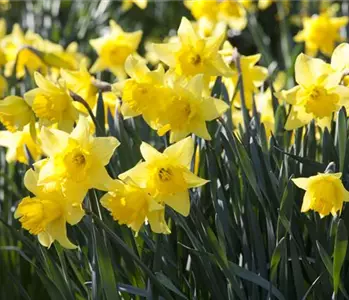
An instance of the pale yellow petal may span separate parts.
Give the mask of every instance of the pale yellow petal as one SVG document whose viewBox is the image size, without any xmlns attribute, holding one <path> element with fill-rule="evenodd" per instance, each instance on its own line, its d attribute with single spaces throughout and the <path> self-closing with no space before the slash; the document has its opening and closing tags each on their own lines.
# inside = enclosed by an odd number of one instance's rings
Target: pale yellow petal
<svg viewBox="0 0 349 300">
<path fill-rule="evenodd" d="M 303 126 L 309 123 L 313 118 L 314 117 L 310 114 L 306 113 L 303 107 L 298 107 L 292 106 L 290 113 L 288 117 L 284 128 L 287 130 L 292 130 Z"/>
<path fill-rule="evenodd" d="M 55 220 L 49 224 L 48 225 L 46 231 L 48 235 L 50 235 L 53 240 L 57 240 L 64 248 L 71 249 L 76 249 L 77 247 L 76 245 L 72 244 L 69 240 L 67 236 L 66 227 L 66 223 L 64 219 L 62 218 L 58 218 L 60 219 Z"/>
<path fill-rule="evenodd" d="M 34 169 L 30 169 L 25 173 L 24 180 L 24 184 L 27 189 L 32 193 L 36 195 L 37 193 L 38 195 L 38 173 L 33 170 Z"/>
<path fill-rule="evenodd" d="M 338 71 L 341 71 L 345 69 L 349 69 L 349 44 L 347 43 L 343 43 L 338 46 L 337 46 L 333 52 L 331 59 L 331 67 Z"/>
<path fill-rule="evenodd" d="M 42 127 L 41 130 L 40 135 L 41 147 L 44 153 L 49 157 L 61 152 L 67 145 L 68 144 L 69 136 L 66 132 L 60 130 L 52 129 L 47 129 L 46 127 Z"/>
<path fill-rule="evenodd" d="M 134 167 L 127 171 L 119 175 L 119 178 L 124 181 L 128 178 L 130 178 L 133 182 L 139 186 L 139 187 L 144 188 L 146 187 L 147 180 L 149 176 L 147 165 L 147 164 L 143 162 L 138 164 Z"/>
<path fill-rule="evenodd" d="M 158 55 L 159 59 L 167 65 L 171 67 L 175 67 L 176 65 L 176 61 L 174 53 L 178 51 L 180 47 L 181 46 L 177 44 L 179 43 L 169 43 L 167 44 L 152 44 L 152 47 L 155 53 Z"/>
<path fill-rule="evenodd" d="M 297 57 L 295 64 L 295 72 L 296 82 L 301 85 L 306 87 L 310 87 L 311 85 L 315 84 L 317 78 L 324 74 L 326 74 L 332 71 L 330 65 L 326 63 L 321 59 L 313 58 L 302 53 Z"/>
<path fill-rule="evenodd" d="M 194 152 L 194 142 L 192 138 L 188 137 L 166 148 L 164 152 L 165 155 L 174 160 L 178 163 L 184 166 L 188 169 L 190 168 L 191 163 Z"/>
<path fill-rule="evenodd" d="M 154 160 L 161 159 L 163 158 L 163 155 L 159 152 L 153 147 L 147 143 L 143 142 L 142 143 L 140 147 L 140 150 L 143 157 L 147 162 Z"/>
<path fill-rule="evenodd" d="M 295 185 L 304 190 L 307 190 L 309 182 L 309 178 L 292 178 L 292 180 L 295 184 Z"/>
<path fill-rule="evenodd" d="M 301 212 L 307 212 L 311 207 L 311 194 L 310 192 L 306 192 L 304 195 L 303 201 L 301 209 Z"/>
<path fill-rule="evenodd" d="M 180 192 L 173 195 L 163 196 L 162 199 L 166 205 L 168 205 L 183 216 L 188 216 L 190 211 L 190 205 L 189 192 L 187 191 L 183 191 L 185 192 Z"/>
<path fill-rule="evenodd" d="M 152 231 L 156 233 L 168 234 L 171 233 L 171 232 L 166 223 L 164 215 L 164 210 L 158 210 L 156 211 L 152 211 L 147 214 L 147 218 L 148 220 Z"/>
<path fill-rule="evenodd" d="M 115 150 L 120 144 L 120 143 L 116 138 L 112 137 L 98 137 L 93 140 L 92 145 L 92 149 L 91 151 L 94 157 L 103 165 L 107 165 Z"/>
<path fill-rule="evenodd" d="M 181 43 L 182 43 L 189 46 L 195 45 L 195 44 L 199 38 L 195 32 L 193 27 L 189 20 L 185 17 L 182 17 L 182 18 L 178 31 L 178 35 L 180 39 Z"/>
<path fill-rule="evenodd" d="M 185 171 L 184 173 L 183 171 L 183 176 L 185 180 L 188 185 L 189 188 L 198 187 L 203 185 L 209 182 L 209 180 L 206 180 L 197 176 L 193 173 L 189 171 Z"/>
</svg>

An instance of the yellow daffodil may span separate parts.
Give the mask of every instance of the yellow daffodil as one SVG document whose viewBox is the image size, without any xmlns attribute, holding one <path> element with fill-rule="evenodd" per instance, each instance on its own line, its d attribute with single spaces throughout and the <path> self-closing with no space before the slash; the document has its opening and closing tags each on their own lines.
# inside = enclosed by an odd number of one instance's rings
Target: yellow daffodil
<svg viewBox="0 0 349 300">
<path fill-rule="evenodd" d="M 125 180 L 129 179 L 136 183 L 139 187 L 146 189 L 157 202 L 162 205 L 168 205 L 181 214 L 185 216 L 189 215 L 190 206 L 189 193 L 187 189 L 204 185 L 207 181 L 190 172 L 190 166 L 194 151 L 194 144 L 192 139 L 189 137 L 176 143 L 165 149 L 163 153 L 159 152 L 147 143 L 143 142 L 140 147 L 141 153 L 145 161 L 138 164 L 135 167 L 120 175 L 120 179 Z"/>
<path fill-rule="evenodd" d="M 23 98 L 16 96 L 9 96 L 4 99 L 0 101 L 0 122 L 5 126 L 7 130 L 13 132 L 17 130 L 22 130 L 24 126 L 28 124 L 29 122 L 34 120 L 34 115 L 32 110 L 30 106 L 25 102 Z"/>
<path fill-rule="evenodd" d="M 325 174 L 319 173 L 318 175 L 307 178 L 296 178 L 292 179 L 295 184 L 300 188 L 306 191 L 304 196 L 302 205 L 301 212 L 306 212 L 309 210 L 313 210 L 319 213 L 321 217 L 327 216 L 331 213 L 333 216 L 337 215 L 337 212 L 341 213 L 342 207 L 344 201 L 349 201 L 349 193 L 344 187 L 340 179 L 342 175 L 341 173 L 331 174 Z"/>
<path fill-rule="evenodd" d="M 44 125 L 58 124 L 59 128 L 68 132 L 70 132 L 74 123 L 78 118 L 78 111 L 73 104 L 73 100 L 69 94 L 67 88 L 58 84 L 56 84 L 44 78 L 40 73 L 36 72 L 34 75 L 35 81 L 38 87 L 24 94 L 24 99 L 31 107 L 35 114 Z"/>
<path fill-rule="evenodd" d="M 247 0 L 234 0 L 236 1 L 224 0 L 220 1 L 214 0 L 185 0 L 185 6 L 189 9 L 196 20 L 200 20 L 204 19 L 208 22 L 212 23 L 223 22 L 233 29 L 242 31 L 246 27 L 247 23 L 247 18 L 246 9 L 250 9 L 253 1 Z"/>
<path fill-rule="evenodd" d="M 126 58 L 130 55 L 135 53 L 141 40 L 142 36 L 142 31 L 138 31 L 130 33 L 124 32 L 121 27 L 117 25 L 115 21 L 111 20 L 110 23 L 110 33 L 102 37 L 95 39 L 89 41 L 91 45 L 97 53 L 99 57 L 98 58 L 91 68 L 90 72 L 94 73 L 102 71 L 108 69 L 116 76 L 120 79 L 124 79 L 126 74 L 125 75 L 124 65 Z"/>
<path fill-rule="evenodd" d="M 217 76 L 221 75 L 226 76 L 231 74 L 229 67 L 224 62 L 218 51 L 225 38 L 225 32 L 223 31 L 220 35 L 207 38 L 202 38 L 195 32 L 191 23 L 183 16 L 178 32 L 179 42 L 175 43 L 157 44 L 153 44 L 154 51 L 156 52 L 162 62 L 174 69 L 176 74 L 180 76 L 193 76 L 199 74 L 203 74 L 207 77 L 212 76 Z"/>
<path fill-rule="evenodd" d="M 121 9 L 125 12 L 132 8 L 133 4 L 134 4 L 138 7 L 143 10 L 147 7 L 148 1 L 149 0 L 123 0 L 122 3 Z"/>
<path fill-rule="evenodd" d="M 27 69 L 31 75 L 35 71 L 39 70 L 43 73 L 47 73 L 47 68 L 45 64 L 36 52 L 28 48 L 29 47 L 35 48 L 43 42 L 42 38 L 38 35 L 28 30 L 25 35 L 22 30 L 18 24 L 15 24 L 13 27 L 12 33 L 4 37 L 0 42 L 1 48 L 5 55 L 6 62 L 5 71 L 5 75 L 8 76 L 12 75 L 12 72 L 15 72 L 18 79 L 24 76 Z M 16 65 L 16 70 L 13 69 Z"/>
<path fill-rule="evenodd" d="M 93 137 L 90 132 L 90 126 L 86 117 L 80 116 L 78 123 L 70 135 L 63 131 L 43 127 L 40 134 L 42 150 L 47 155 L 49 159 L 41 168 L 39 178 L 39 184 L 44 184 L 53 181 L 59 181 L 64 184 L 69 181 L 79 186 L 79 189 L 85 191 L 91 188 L 106 190 L 112 179 L 109 176 L 105 168 L 119 143 L 117 139 L 113 137 Z"/>
<path fill-rule="evenodd" d="M 8 84 L 6 78 L 4 76 L 0 75 L 0 97 L 3 97 L 7 91 L 8 89 Z"/>
<path fill-rule="evenodd" d="M 95 108 L 97 97 L 98 91 L 97 87 L 93 83 L 95 78 L 89 74 L 86 67 L 82 66 L 79 71 L 61 70 L 61 75 L 64 80 L 66 87 L 73 92 L 81 97 L 87 102 L 91 109 Z M 81 108 L 82 112 L 86 112 L 86 108 Z"/>
<path fill-rule="evenodd" d="M 335 47 L 336 42 L 339 42 L 343 40 L 340 35 L 340 29 L 345 26 L 348 22 L 348 17 L 332 17 L 328 11 L 324 11 L 319 15 L 315 15 L 311 17 L 305 17 L 303 20 L 303 30 L 298 33 L 293 39 L 297 42 L 305 42 L 305 51 L 307 55 L 314 56 L 320 51 L 325 55 L 330 56 Z"/>
<path fill-rule="evenodd" d="M 70 249 L 76 248 L 77 247 L 68 240 L 66 229 L 66 223 L 73 225 L 77 224 L 82 218 L 84 214 L 80 201 L 75 199 L 65 197 L 60 190 L 53 188 L 48 189 L 38 185 L 38 175 L 34 170 L 30 169 L 27 172 L 24 178 L 24 184 L 29 191 L 34 194 L 34 197 L 26 197 L 22 199 L 15 212 L 15 217 L 20 221 L 23 228 L 27 230 L 32 234 L 37 235 L 39 241 L 43 246 L 48 247 L 56 240 L 64 247 Z"/>
<path fill-rule="evenodd" d="M 260 10 L 264 10 L 271 6 L 273 2 L 273 0 L 258 0 L 258 7 Z"/>
<path fill-rule="evenodd" d="M 252 108 L 253 98 L 253 94 L 257 93 L 259 87 L 263 85 L 264 82 L 268 75 L 268 71 L 265 67 L 257 66 L 256 67 L 256 63 L 260 60 L 261 56 L 260 54 L 257 54 L 249 56 L 240 55 L 240 64 L 243 81 L 244 94 L 245 98 L 246 107 L 250 109 Z M 231 100 L 236 90 L 239 77 L 235 64 L 231 62 L 231 58 L 233 54 L 234 49 L 229 42 L 225 42 L 223 48 L 221 52 L 224 56 L 228 64 L 230 62 L 231 66 L 234 71 L 232 76 L 223 78 L 223 81 L 227 89 L 230 98 Z M 239 92 L 237 92 L 233 101 L 233 105 L 240 107 L 241 105 L 241 97 Z"/>
<path fill-rule="evenodd" d="M 170 82 L 170 88 L 169 93 L 166 97 L 166 108 L 159 117 L 159 124 L 164 125 L 158 129 L 158 134 L 162 135 L 171 130 L 170 139 L 171 143 L 181 140 L 189 134 L 193 133 L 202 138 L 210 141 L 211 137 L 206 126 L 206 121 L 211 121 L 221 116 L 229 107 L 229 105 L 223 101 L 209 96 L 205 96 L 205 84 L 203 75 L 197 75 L 188 81 L 179 81 L 175 80 Z"/>
<path fill-rule="evenodd" d="M 127 73 L 131 78 L 121 82 L 119 82 L 114 85 L 114 91 L 121 96 L 122 100 L 120 111 L 126 119 L 128 118 L 137 116 L 142 114 L 144 118 L 152 128 L 156 128 L 157 120 L 162 111 L 165 109 L 167 99 L 164 95 L 166 92 L 164 86 L 164 68 L 160 65 L 155 71 L 150 71 L 146 65 L 145 61 L 138 59 L 133 56 L 129 56 L 126 61 L 125 65 L 125 69 Z"/>
<path fill-rule="evenodd" d="M 41 154 L 40 146 L 34 141 L 32 136 L 30 132 L 29 125 L 26 125 L 22 131 L 11 132 L 9 131 L 0 131 L 0 146 L 8 148 L 6 155 L 6 159 L 9 163 L 17 161 L 28 165 L 28 157 L 25 147 L 26 147 L 34 161 L 40 158 Z"/>
<path fill-rule="evenodd" d="M 164 218 L 164 207 L 154 200 L 145 189 L 139 187 L 131 182 L 127 184 L 123 183 L 120 181 L 114 181 L 114 185 L 109 189 L 110 191 L 101 198 L 101 203 L 105 208 L 109 210 L 114 220 L 118 221 L 121 224 L 125 224 L 137 233 L 145 221 L 148 221 L 153 232 L 160 233 L 171 233 Z"/>
<path fill-rule="evenodd" d="M 349 88 L 339 85 L 342 77 L 342 72 L 334 72 L 330 65 L 319 59 L 314 58 L 301 54 L 296 58 L 295 69 L 295 78 L 298 85 L 287 91 L 283 91 L 279 93 L 279 97 L 286 100 L 292 107 L 285 126 L 285 130 L 291 130 L 306 125 L 313 119 L 317 119 L 320 126 L 330 127 L 330 123 L 332 118 L 332 114 L 336 112 L 343 106 L 348 106 L 349 94 Z"/>
</svg>

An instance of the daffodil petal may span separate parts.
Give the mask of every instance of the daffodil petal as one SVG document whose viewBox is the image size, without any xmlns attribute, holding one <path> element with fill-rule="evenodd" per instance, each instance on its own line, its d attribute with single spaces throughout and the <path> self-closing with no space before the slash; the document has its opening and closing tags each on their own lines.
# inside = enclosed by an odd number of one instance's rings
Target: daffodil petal
<svg viewBox="0 0 349 300">
<path fill-rule="evenodd" d="M 153 147 L 147 143 L 143 142 L 142 143 L 140 147 L 140 150 L 143 157 L 147 162 L 150 161 L 163 158 L 162 157 L 162 154 Z"/>
<path fill-rule="evenodd" d="M 190 166 L 194 152 L 194 142 L 192 138 L 188 137 L 172 145 L 165 149 L 164 154 L 180 163 L 180 164 L 184 166 L 189 170 Z"/>
<path fill-rule="evenodd" d="M 185 180 L 188 185 L 189 188 L 198 187 L 203 185 L 209 182 L 209 180 L 206 180 L 197 176 L 193 173 L 189 171 L 185 171 L 184 173 L 183 171 L 183 176 Z"/>
<path fill-rule="evenodd" d="M 162 197 L 162 199 L 166 205 L 168 205 L 183 216 L 188 216 L 189 214 L 190 208 L 190 204 L 189 193 L 187 189 L 186 191 L 177 193 L 173 195 L 167 195 Z"/>
<path fill-rule="evenodd" d="M 107 165 L 115 150 L 120 144 L 120 143 L 116 138 L 112 137 L 98 137 L 93 140 L 92 145 L 92 152 L 97 161 L 99 161 L 103 166 Z"/>
<path fill-rule="evenodd" d="M 304 190 L 306 190 L 308 186 L 309 182 L 309 178 L 293 178 L 292 180 L 295 184 L 295 185 Z"/>
</svg>

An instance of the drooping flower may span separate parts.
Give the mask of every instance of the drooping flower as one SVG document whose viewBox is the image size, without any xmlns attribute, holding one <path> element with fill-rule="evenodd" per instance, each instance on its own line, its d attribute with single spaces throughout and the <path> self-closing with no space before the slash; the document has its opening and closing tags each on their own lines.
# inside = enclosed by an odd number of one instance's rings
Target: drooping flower
<svg viewBox="0 0 349 300">
<path fill-rule="evenodd" d="M 66 227 L 66 223 L 73 225 L 77 224 L 82 218 L 84 216 L 84 212 L 82 208 L 80 199 L 66 198 L 58 188 L 57 190 L 54 185 L 49 188 L 38 185 L 38 175 L 34 170 L 30 169 L 26 173 L 24 179 L 24 184 L 29 191 L 34 194 L 34 197 L 26 197 L 22 199 L 15 212 L 15 218 L 19 219 L 23 228 L 27 230 L 33 235 L 37 235 L 40 243 L 44 246 L 49 248 L 56 239 L 64 248 L 73 249 L 77 247 L 69 241 L 67 236 Z"/>
<path fill-rule="evenodd" d="M 24 126 L 28 124 L 29 122 L 34 120 L 34 115 L 32 110 L 30 106 L 25 102 L 23 98 L 16 96 L 9 96 L 0 101 L 0 122 L 5 126 L 7 130 L 13 132 L 17 130 L 22 130 Z"/>
<path fill-rule="evenodd" d="M 245 98 L 245 104 L 248 109 L 252 109 L 253 98 L 253 94 L 257 93 L 259 87 L 263 85 L 264 82 L 268 75 L 268 71 L 265 67 L 257 66 L 256 67 L 256 63 L 260 60 L 261 56 L 262 55 L 258 54 L 253 55 L 249 56 L 240 55 L 240 64 L 243 81 L 244 94 Z M 225 42 L 223 48 L 221 52 L 224 56 L 226 60 L 230 65 L 234 72 L 232 76 L 223 78 L 223 82 L 227 89 L 230 98 L 231 100 L 236 90 L 239 78 L 238 72 L 234 62 L 231 62 L 231 58 L 234 50 L 232 46 L 229 42 Z M 238 107 L 242 106 L 241 105 L 241 99 L 240 92 L 237 92 L 233 100 L 233 104 Z"/>
<path fill-rule="evenodd" d="M 343 206 L 343 202 L 349 201 L 349 193 L 344 187 L 340 179 L 342 175 L 341 173 L 331 174 L 325 174 L 319 173 L 318 175 L 307 178 L 295 178 L 291 180 L 300 188 L 306 191 L 304 196 L 302 205 L 301 212 L 306 212 L 309 210 L 313 210 L 319 213 L 321 217 L 329 215 L 330 213 L 334 216 L 341 212 Z"/>
<path fill-rule="evenodd" d="M 203 75 L 196 75 L 188 81 L 173 80 L 172 82 L 169 82 L 170 86 L 169 92 L 166 97 L 166 109 L 159 117 L 159 124 L 163 124 L 158 129 L 158 134 L 162 135 L 171 130 L 170 139 L 171 143 L 181 140 L 191 133 L 193 133 L 202 138 L 210 141 L 211 137 L 206 126 L 206 121 L 211 121 L 221 116 L 229 107 L 229 105 L 223 101 L 209 96 L 205 96 L 205 84 Z"/>
<path fill-rule="evenodd" d="M 109 210 L 114 220 L 118 221 L 119 224 L 125 224 L 137 233 L 145 221 L 148 221 L 153 232 L 166 234 L 171 233 L 164 218 L 164 207 L 154 200 L 146 190 L 137 186 L 130 181 L 127 184 L 117 180 L 113 182 L 113 186 L 109 188 L 109 192 L 101 198 L 101 203 L 105 208 Z"/>
<path fill-rule="evenodd" d="M 0 42 L 1 48 L 5 55 L 5 60 L 6 64 L 5 69 L 5 75 L 10 77 L 14 71 L 18 79 L 24 76 L 27 69 L 31 75 L 36 71 L 40 70 L 44 75 L 47 71 L 47 68 L 45 64 L 36 52 L 28 48 L 31 47 L 34 49 L 43 42 L 43 39 L 38 35 L 29 30 L 24 34 L 22 30 L 18 24 L 15 24 L 11 34 L 5 36 Z M 16 70 L 13 69 L 16 67 Z"/>
<path fill-rule="evenodd" d="M 43 125 L 47 125 L 58 124 L 58 128 L 70 132 L 73 127 L 74 122 L 78 119 L 78 111 L 73 104 L 73 100 L 69 94 L 67 88 L 58 84 L 56 84 L 46 79 L 39 73 L 35 71 L 34 75 L 35 81 L 38 87 L 24 94 L 24 99 L 30 106 Z"/>
<path fill-rule="evenodd" d="M 221 56 L 218 51 L 225 38 L 225 33 L 223 30 L 220 35 L 207 38 L 200 37 L 194 30 L 192 25 L 189 20 L 183 17 L 178 31 L 179 42 L 175 43 L 157 44 L 153 44 L 153 48 L 162 62 L 173 68 L 176 74 L 180 76 L 194 76 L 198 74 L 203 74 L 207 77 L 212 76 L 217 76 L 221 75 L 226 76 L 231 74 L 229 67 L 225 64 Z"/>
<path fill-rule="evenodd" d="M 335 47 L 336 42 L 339 42 L 343 40 L 340 34 L 340 29 L 345 26 L 348 22 L 348 17 L 333 17 L 329 11 L 325 11 L 318 15 L 314 15 L 311 17 L 305 17 L 303 20 L 303 30 L 298 33 L 293 39 L 297 42 L 305 42 L 305 52 L 307 55 L 314 56 L 320 51 L 325 55 L 330 56 Z"/>
<path fill-rule="evenodd" d="M 121 27 L 117 25 L 115 21 L 111 20 L 110 23 L 110 33 L 102 37 L 95 39 L 89 41 L 91 45 L 97 53 L 99 57 L 92 66 L 90 71 L 93 73 L 99 72 L 108 69 L 116 76 L 120 79 L 125 79 L 126 76 L 124 68 L 124 64 L 128 56 L 135 53 L 141 40 L 142 36 L 142 31 L 138 31 L 129 33 L 123 31 Z"/>
<path fill-rule="evenodd" d="M 320 126 L 330 127 L 330 123 L 332 118 L 332 114 L 338 111 L 343 106 L 348 107 L 349 95 L 349 88 L 339 85 L 342 77 L 342 72 L 334 72 L 330 65 L 319 59 L 314 58 L 301 54 L 296 58 L 295 69 L 295 78 L 298 85 L 287 91 L 281 91 L 278 96 L 287 101 L 292 107 L 285 126 L 285 130 L 291 130 L 306 125 L 313 119 L 318 120 Z"/>
<path fill-rule="evenodd" d="M 39 175 L 39 184 L 46 184 L 52 181 L 56 181 L 60 182 L 64 185 L 72 181 L 81 190 L 86 191 L 91 188 L 106 190 L 112 179 L 110 177 L 105 168 L 119 143 L 117 139 L 113 137 L 92 137 L 89 123 L 86 117 L 80 116 L 78 123 L 70 135 L 63 131 L 43 127 L 40 134 L 42 149 L 49 159 L 42 165 Z"/>
<path fill-rule="evenodd" d="M 204 185 L 208 181 L 196 176 L 190 170 L 190 166 L 194 151 L 193 139 L 189 137 L 176 143 L 165 149 L 163 153 L 159 152 L 147 143 L 143 142 L 140 147 L 141 153 L 145 161 L 138 164 L 133 168 L 119 175 L 119 179 L 126 180 L 129 178 L 141 188 L 146 189 L 157 202 L 162 205 L 168 205 L 181 214 L 185 216 L 189 215 L 190 206 L 189 193 L 187 189 Z"/>
</svg>

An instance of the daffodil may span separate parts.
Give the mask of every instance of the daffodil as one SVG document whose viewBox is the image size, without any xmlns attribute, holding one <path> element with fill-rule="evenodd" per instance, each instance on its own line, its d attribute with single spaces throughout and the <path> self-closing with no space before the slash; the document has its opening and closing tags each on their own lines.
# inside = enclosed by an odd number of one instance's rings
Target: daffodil
<svg viewBox="0 0 349 300">
<path fill-rule="evenodd" d="M 247 23 L 247 16 L 246 9 L 250 9 L 253 1 L 247 0 L 237 0 L 233 1 L 227 0 L 220 1 L 214 0 L 185 0 L 184 4 L 189 9 L 196 20 L 206 20 L 205 22 L 215 23 L 219 22 L 223 22 L 229 25 L 230 28 L 237 30 L 242 30 L 246 27 Z"/>
<path fill-rule="evenodd" d="M 26 152 L 26 148 L 34 161 L 40 158 L 41 154 L 40 145 L 35 141 L 34 141 L 32 136 L 30 132 L 29 124 L 24 127 L 22 131 L 11 132 L 9 131 L 0 131 L 0 146 L 7 147 L 6 160 L 9 163 L 17 161 L 28 165 L 28 155 Z"/>
<path fill-rule="evenodd" d="M 248 109 L 252 109 L 253 98 L 253 94 L 257 93 L 259 87 L 263 85 L 264 82 L 268 75 L 268 71 L 265 67 L 257 66 L 256 67 L 256 63 L 260 60 L 261 56 L 262 55 L 258 54 L 253 55 L 249 56 L 240 55 L 240 64 L 243 82 L 244 93 L 246 106 Z M 227 89 L 230 99 L 232 99 L 237 87 L 239 76 L 237 69 L 234 62 L 231 62 L 231 58 L 233 54 L 234 49 L 229 42 L 225 42 L 223 48 L 221 52 L 224 56 L 226 60 L 231 66 L 234 71 L 232 76 L 223 78 L 223 82 Z M 233 105 L 240 107 L 241 105 L 241 99 L 240 92 L 237 92 L 233 101 Z"/>
<path fill-rule="evenodd" d="M 193 133 L 202 138 L 210 141 L 211 137 L 206 126 L 206 121 L 211 121 L 221 116 L 229 107 L 229 105 L 223 101 L 209 96 L 205 96 L 205 84 L 203 75 L 197 75 L 188 81 L 181 81 L 175 80 L 170 83 L 171 90 L 166 97 L 166 109 L 159 117 L 159 124 L 163 124 L 158 129 L 158 134 L 162 135 L 171 130 L 170 139 L 171 143 L 181 140 L 189 134 Z"/>
<path fill-rule="evenodd" d="M 56 239 L 63 247 L 70 249 L 76 248 L 76 246 L 70 242 L 67 236 L 66 223 L 73 225 L 77 224 L 83 217 L 84 213 L 79 200 L 65 197 L 60 190 L 53 187 L 48 189 L 39 185 L 38 184 L 38 174 L 30 168 L 25 175 L 24 180 L 24 184 L 29 191 L 34 194 L 34 197 L 26 197 L 22 199 L 15 212 L 15 217 L 20 221 L 23 228 L 29 231 L 32 235 L 37 235 L 40 243 L 44 246 L 49 248 Z"/>
<path fill-rule="evenodd" d="M 303 203 L 301 208 L 301 212 L 306 212 L 309 210 L 313 210 L 319 213 L 321 217 L 327 216 L 331 213 L 334 217 L 338 212 L 341 213 L 343 205 L 343 202 L 349 201 L 349 193 L 344 187 L 340 179 L 342 175 L 341 173 L 331 174 L 325 174 L 319 173 L 318 175 L 307 178 L 296 178 L 292 179 L 295 184 L 300 188 L 306 191 L 303 199 Z"/>
<path fill-rule="evenodd" d="M 117 25 L 115 21 L 111 20 L 110 23 L 110 33 L 102 37 L 95 39 L 89 41 L 91 45 L 97 53 L 99 57 L 92 66 L 90 71 L 93 73 L 99 72 L 108 69 L 116 76 L 120 79 L 124 79 L 126 74 L 125 75 L 124 65 L 126 58 L 130 55 L 135 53 L 138 47 L 142 37 L 142 31 L 138 31 L 129 33 L 123 31 L 121 27 Z"/>
<path fill-rule="evenodd" d="M 51 181 L 58 181 L 64 184 L 71 182 L 78 186 L 80 189 L 85 191 L 91 188 L 106 190 L 112 179 L 109 176 L 105 168 L 119 143 L 117 139 L 113 137 L 93 137 L 90 132 L 90 126 L 86 117 L 80 116 L 78 123 L 70 135 L 63 131 L 42 127 L 40 135 L 42 149 L 49 159 L 42 165 L 39 175 L 39 184 L 45 184 Z"/>
<path fill-rule="evenodd" d="M 0 122 L 5 126 L 7 130 L 13 132 L 17 130 L 22 130 L 24 126 L 28 124 L 29 122 L 34 120 L 34 115 L 32 110 L 30 106 L 25 102 L 23 98 L 16 96 L 9 96 L 0 101 Z"/>
<path fill-rule="evenodd" d="M 61 75 L 64 80 L 66 87 L 70 90 L 84 99 L 92 110 L 95 107 L 97 98 L 98 91 L 97 87 L 93 83 L 95 78 L 89 74 L 86 67 L 82 66 L 79 71 L 61 70 Z M 85 108 L 81 109 L 85 113 Z"/>
<path fill-rule="evenodd" d="M 149 222 L 153 232 L 160 233 L 171 233 L 164 218 L 164 207 L 154 200 L 145 189 L 139 187 L 130 181 L 126 184 L 119 181 L 114 181 L 113 185 L 110 189 L 110 191 L 101 198 L 101 203 L 105 208 L 109 210 L 114 220 L 118 221 L 121 224 L 125 224 L 137 233 L 145 221 Z"/>
<path fill-rule="evenodd" d="M 179 43 L 153 44 L 153 48 L 162 62 L 174 69 L 176 74 L 180 76 L 193 76 L 199 74 L 203 74 L 207 77 L 212 76 L 217 76 L 221 75 L 226 76 L 231 74 L 229 67 L 224 62 L 222 57 L 218 51 L 225 38 L 225 33 L 223 30 L 220 35 L 207 38 L 200 37 L 194 30 L 192 25 L 189 20 L 183 17 L 178 31 Z"/>
<path fill-rule="evenodd" d="M 295 69 L 295 78 L 298 85 L 287 91 L 281 91 L 278 96 L 287 101 L 292 107 L 285 126 L 285 130 L 291 130 L 308 124 L 313 119 L 317 119 L 320 126 L 330 127 L 330 123 L 332 118 L 332 114 L 338 111 L 343 105 L 348 107 L 349 95 L 349 88 L 339 85 L 342 77 L 342 72 L 334 72 L 330 65 L 319 59 L 314 58 L 301 54 L 296 58 Z"/>
<path fill-rule="evenodd" d="M 303 20 L 303 30 L 298 33 L 293 39 L 297 42 L 305 42 L 305 51 L 307 55 L 314 56 L 320 51 L 325 55 L 330 56 L 335 47 L 336 42 L 339 42 L 343 40 L 340 35 L 340 29 L 345 26 L 348 22 L 348 17 L 332 17 L 328 11 L 324 11 L 319 15 L 314 15 L 311 17 L 305 17 Z"/>
<path fill-rule="evenodd" d="M 131 78 L 121 82 L 116 83 L 114 86 L 114 91 L 121 96 L 122 101 L 120 110 L 126 120 L 128 118 L 137 116 L 142 114 L 144 118 L 152 128 L 156 128 L 157 120 L 161 112 L 164 110 L 167 100 L 164 94 L 166 94 L 164 86 L 164 68 L 160 65 L 155 71 L 150 71 L 146 65 L 145 61 L 138 59 L 133 56 L 129 56 L 126 61 L 125 65 L 125 69 L 127 73 Z"/>
<path fill-rule="evenodd" d="M 48 125 L 57 124 L 60 129 L 70 132 L 74 123 L 78 118 L 78 111 L 73 104 L 73 100 L 69 94 L 67 88 L 58 84 L 56 84 L 44 78 L 40 73 L 36 72 L 34 75 L 35 81 L 38 87 L 24 94 L 24 99 L 30 106 L 43 125 Z"/>
<path fill-rule="evenodd" d="M 258 0 L 258 7 L 260 10 L 264 10 L 271 6 L 273 2 L 273 0 Z"/>
<path fill-rule="evenodd" d="M 10 76 L 14 72 L 16 73 L 16 77 L 20 78 L 24 76 L 27 69 L 31 75 L 36 71 L 40 70 L 44 75 L 47 71 L 47 67 L 38 54 L 34 51 L 32 49 L 34 49 L 43 42 L 42 38 L 38 35 L 28 30 L 25 34 L 17 23 L 13 27 L 12 33 L 6 36 L 1 40 L 0 44 L 1 48 L 5 55 L 6 64 L 5 69 L 5 75 Z M 33 47 L 31 49 L 28 47 Z M 16 70 L 13 69 L 16 67 Z"/>
<path fill-rule="evenodd" d="M 134 4 L 138 7 L 143 10 L 147 7 L 148 1 L 149 0 L 123 0 L 121 8 L 124 12 L 127 11 L 132 8 L 133 4 Z"/>
<path fill-rule="evenodd" d="M 123 180 L 131 180 L 141 188 L 146 189 L 157 202 L 162 205 L 168 205 L 181 214 L 187 216 L 190 210 L 189 188 L 198 187 L 204 185 L 208 181 L 196 176 L 190 170 L 190 166 L 194 151 L 193 139 L 189 137 L 174 144 L 167 148 L 161 153 L 147 143 L 143 142 L 140 147 L 141 153 L 145 161 L 138 164 L 133 168 L 124 173 L 120 174 L 119 178 Z"/>
</svg>

